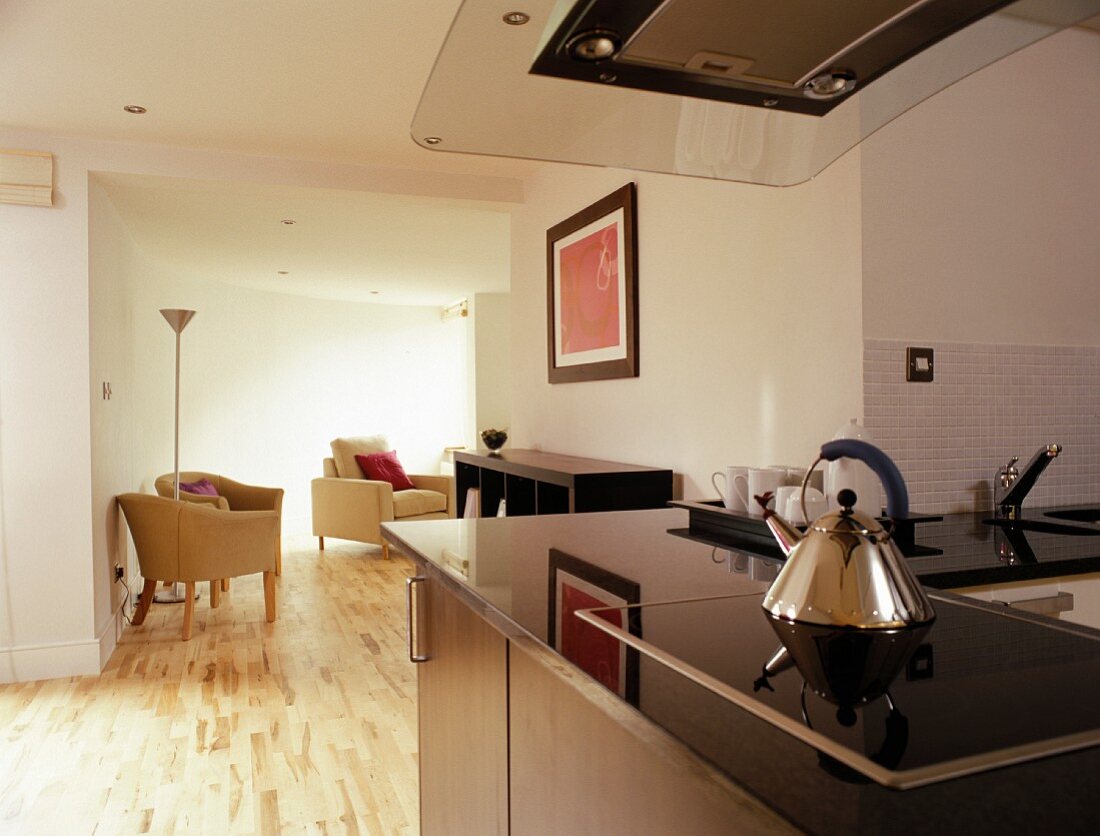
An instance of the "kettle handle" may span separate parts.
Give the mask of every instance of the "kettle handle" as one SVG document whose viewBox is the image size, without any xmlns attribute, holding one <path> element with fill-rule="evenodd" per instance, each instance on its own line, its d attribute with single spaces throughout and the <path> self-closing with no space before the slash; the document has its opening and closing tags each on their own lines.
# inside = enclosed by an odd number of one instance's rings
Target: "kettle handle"
<svg viewBox="0 0 1100 836">
<path fill-rule="evenodd" d="M 877 447 L 865 441 L 854 439 L 839 439 L 824 443 L 821 448 L 821 458 L 827 461 L 834 461 L 840 458 L 852 458 L 863 462 L 869 466 L 880 479 L 886 490 L 888 516 L 894 519 L 904 519 L 908 517 L 909 507 L 908 492 L 903 478 L 896 465 L 888 455 Z"/>
</svg>

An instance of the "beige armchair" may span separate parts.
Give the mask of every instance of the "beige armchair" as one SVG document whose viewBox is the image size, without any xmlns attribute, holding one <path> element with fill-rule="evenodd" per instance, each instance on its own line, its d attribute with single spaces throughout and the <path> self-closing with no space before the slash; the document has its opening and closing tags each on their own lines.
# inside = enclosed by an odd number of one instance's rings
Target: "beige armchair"
<svg viewBox="0 0 1100 836">
<path fill-rule="evenodd" d="M 145 620 L 158 582 L 183 582 L 186 588 L 182 639 L 191 638 L 195 583 L 210 580 L 210 602 L 212 609 L 219 606 L 222 579 L 263 572 L 266 620 L 272 623 L 276 618 L 275 573 L 280 521 L 276 510 L 235 511 L 223 510 L 210 503 L 198 503 L 138 493 L 127 493 L 117 497 L 132 535 L 144 583 L 142 594 L 132 624 L 139 627 Z"/>
<path fill-rule="evenodd" d="M 384 559 L 389 559 L 388 545 L 381 537 L 380 523 L 395 520 L 427 520 L 453 518 L 455 508 L 453 478 L 448 476 L 408 474 L 416 489 L 395 492 L 389 482 L 366 479 L 354 456 L 391 450 L 384 436 L 366 437 L 337 439 L 331 442 L 332 457 L 323 460 L 323 478 L 314 479 L 311 484 L 313 534 L 319 538 L 319 546 L 323 550 L 325 536 L 382 545 Z"/>
<path fill-rule="evenodd" d="M 273 510 L 280 522 L 275 546 L 276 574 L 281 576 L 281 512 L 284 493 L 283 488 L 269 488 L 243 484 L 217 474 L 195 471 L 180 471 L 180 483 L 191 483 L 205 478 L 213 484 L 218 493 L 217 497 L 189 493 L 180 491 L 180 500 L 215 507 L 222 510 L 247 511 Z M 159 496 L 170 498 L 174 496 L 174 472 L 159 476 L 155 481 L 155 488 Z"/>
</svg>

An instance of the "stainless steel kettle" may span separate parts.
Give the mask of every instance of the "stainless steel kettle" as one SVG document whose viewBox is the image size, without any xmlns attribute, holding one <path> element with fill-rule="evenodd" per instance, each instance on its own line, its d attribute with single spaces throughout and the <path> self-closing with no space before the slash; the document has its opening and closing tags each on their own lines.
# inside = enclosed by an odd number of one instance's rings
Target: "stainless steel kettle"
<svg viewBox="0 0 1100 836">
<path fill-rule="evenodd" d="M 802 623 L 844 628 L 892 630 L 933 622 L 935 611 L 887 529 L 871 516 L 853 510 L 857 498 L 853 491 L 845 490 L 838 497 L 842 509 L 828 512 L 810 524 L 804 534 L 767 507 L 768 496 L 755 498 L 765 507 L 764 518 L 788 559 L 762 601 L 764 610 L 776 618 Z M 887 492 L 887 515 L 895 520 L 908 517 L 908 495 L 902 476 L 891 459 L 873 444 L 855 439 L 841 439 L 826 443 L 803 481 L 803 492 L 812 472 L 820 462 L 846 457 L 862 460 L 880 477 Z"/>
</svg>

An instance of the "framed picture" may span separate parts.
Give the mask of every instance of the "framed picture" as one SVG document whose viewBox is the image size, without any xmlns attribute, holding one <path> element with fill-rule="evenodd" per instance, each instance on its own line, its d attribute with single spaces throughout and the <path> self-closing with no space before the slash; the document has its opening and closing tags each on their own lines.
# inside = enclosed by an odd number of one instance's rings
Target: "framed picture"
<svg viewBox="0 0 1100 836">
<path fill-rule="evenodd" d="M 600 607 L 622 607 L 640 602 L 639 584 L 555 549 L 549 550 L 548 642 L 563 656 L 609 689 L 637 707 L 639 696 L 639 657 L 637 651 L 575 616 L 575 611 Z M 641 612 L 632 608 L 626 615 L 619 609 L 599 614 L 608 622 L 637 636 L 641 637 Z"/>
<path fill-rule="evenodd" d="M 633 377 L 639 375 L 638 344 L 635 184 L 630 183 L 547 230 L 548 287 L 547 291 L 548 337 L 548 374 L 550 383 Z"/>
</svg>

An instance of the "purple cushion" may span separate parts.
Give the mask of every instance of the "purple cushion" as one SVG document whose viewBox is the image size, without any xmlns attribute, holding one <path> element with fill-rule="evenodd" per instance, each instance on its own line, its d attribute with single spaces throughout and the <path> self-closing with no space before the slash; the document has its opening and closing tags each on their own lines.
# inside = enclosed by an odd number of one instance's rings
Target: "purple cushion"
<svg viewBox="0 0 1100 836">
<path fill-rule="evenodd" d="M 179 487 L 180 491 L 196 494 L 211 496 L 218 496 L 218 493 L 214 485 L 207 479 L 204 478 L 192 483 L 180 482 Z"/>
<path fill-rule="evenodd" d="M 369 480 L 388 481 L 395 491 L 414 489 L 415 486 L 408 477 L 397 457 L 396 450 L 380 453 L 373 453 L 365 456 L 356 454 L 355 458 Z"/>
</svg>

